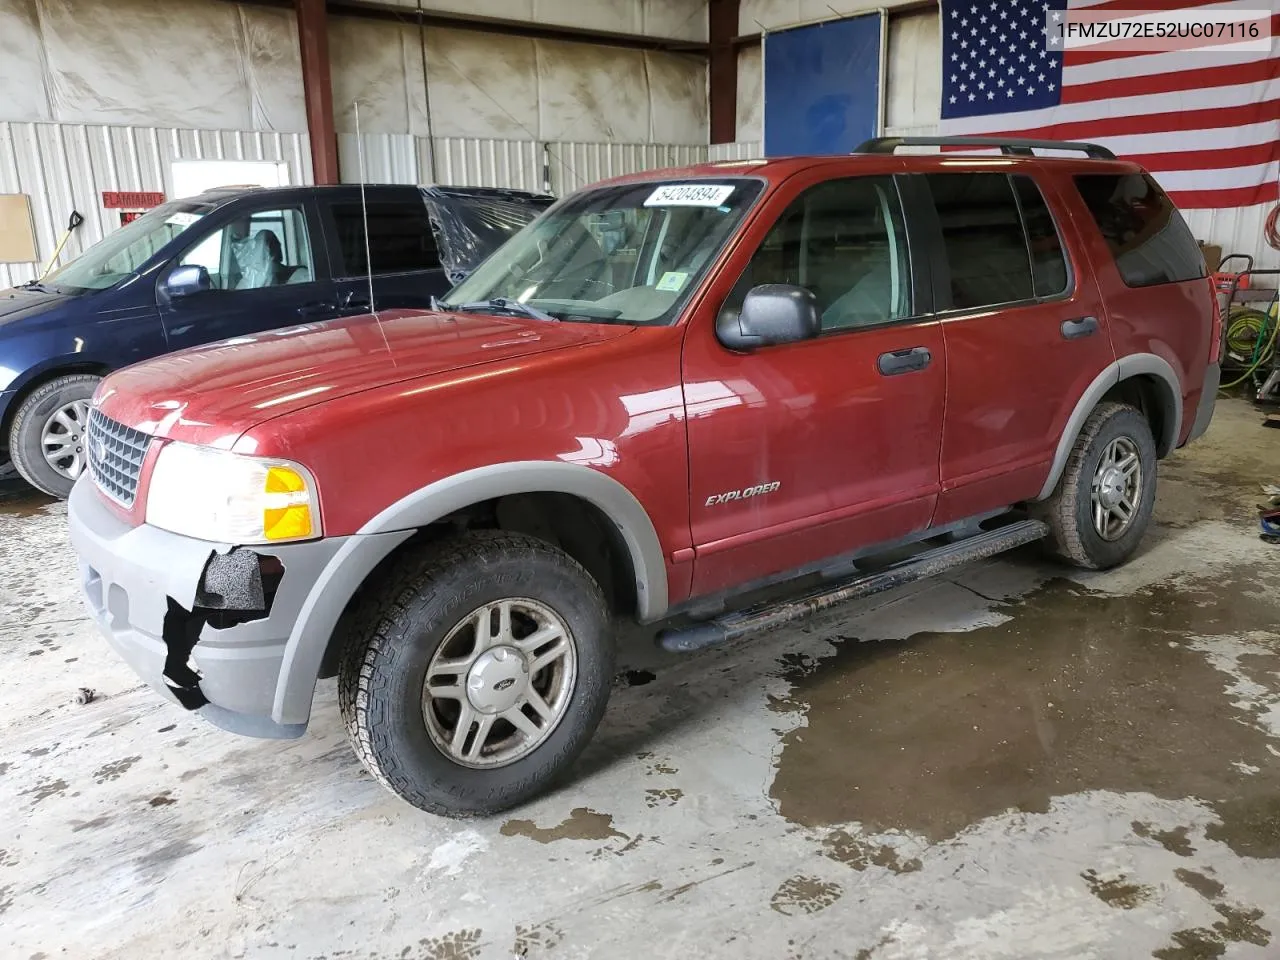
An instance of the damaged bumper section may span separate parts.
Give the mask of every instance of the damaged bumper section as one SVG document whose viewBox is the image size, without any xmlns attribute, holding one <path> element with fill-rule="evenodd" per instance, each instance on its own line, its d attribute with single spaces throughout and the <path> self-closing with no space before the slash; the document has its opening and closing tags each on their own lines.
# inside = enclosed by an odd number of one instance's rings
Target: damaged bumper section
<svg viewBox="0 0 1280 960">
<path fill-rule="evenodd" d="M 82 592 L 87 606 L 111 646 L 157 692 L 227 730 L 244 735 L 276 738 L 301 736 L 307 724 L 279 722 L 272 716 L 290 637 L 313 587 L 346 538 L 250 547 L 234 547 L 189 538 L 148 525 L 128 526 L 101 501 L 88 482 L 79 482 L 73 490 L 68 505 L 73 544 L 79 556 Z"/>
</svg>

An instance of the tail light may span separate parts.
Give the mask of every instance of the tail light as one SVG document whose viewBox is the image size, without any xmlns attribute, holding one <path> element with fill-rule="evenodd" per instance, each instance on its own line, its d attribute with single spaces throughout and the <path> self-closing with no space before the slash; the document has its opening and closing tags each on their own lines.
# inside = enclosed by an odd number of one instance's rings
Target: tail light
<svg viewBox="0 0 1280 960">
<path fill-rule="evenodd" d="M 1219 363 L 1220 359 L 1223 336 L 1223 317 L 1219 294 L 1215 286 L 1211 281 L 1210 286 L 1212 302 L 1212 314 L 1211 337 L 1209 364 Z"/>
</svg>

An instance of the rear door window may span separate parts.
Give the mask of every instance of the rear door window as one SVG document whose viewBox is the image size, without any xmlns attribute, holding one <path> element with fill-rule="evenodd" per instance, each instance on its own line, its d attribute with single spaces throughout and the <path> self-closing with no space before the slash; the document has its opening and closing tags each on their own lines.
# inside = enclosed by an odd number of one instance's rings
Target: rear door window
<svg viewBox="0 0 1280 960">
<path fill-rule="evenodd" d="M 367 202 L 368 242 L 369 257 L 366 257 L 365 213 L 359 200 L 334 202 L 330 204 L 341 261 L 341 275 L 348 278 L 366 275 L 371 257 L 373 275 L 385 275 L 437 269 L 441 266 L 435 238 L 427 209 L 421 198 L 410 193 L 407 202 L 378 200 Z"/>
<path fill-rule="evenodd" d="M 1151 177 L 1140 174 L 1088 174 L 1075 176 L 1076 184 L 1114 258 L 1124 281 L 1131 288 L 1193 280 L 1207 276 L 1204 259 L 1190 230 L 1170 199 Z"/>
<path fill-rule="evenodd" d="M 1031 177 L 1015 175 L 1012 179 L 1019 203 L 1030 254 L 1034 291 L 1037 298 L 1050 298 L 1066 293 L 1069 281 L 1067 264 L 1060 236 L 1049 208 L 1039 188 Z"/>
<path fill-rule="evenodd" d="M 1066 292 L 1069 276 L 1060 236 L 1042 192 L 1030 177 L 1000 173 L 943 173 L 926 175 L 937 213 L 950 272 L 951 309 L 974 309 L 1055 297 Z"/>
</svg>

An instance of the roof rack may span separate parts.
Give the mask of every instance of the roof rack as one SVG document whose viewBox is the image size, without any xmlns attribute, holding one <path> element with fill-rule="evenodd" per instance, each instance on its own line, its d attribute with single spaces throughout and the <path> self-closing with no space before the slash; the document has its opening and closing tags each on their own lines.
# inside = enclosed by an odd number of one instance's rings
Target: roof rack
<svg viewBox="0 0 1280 960">
<path fill-rule="evenodd" d="M 1014 139 L 993 137 L 955 136 L 925 137 L 912 136 L 908 137 L 883 137 L 867 140 L 855 149 L 854 153 L 894 153 L 899 146 L 935 146 L 942 147 L 955 146 L 999 148 L 1004 155 L 1017 156 L 1034 156 L 1033 149 L 1045 149 L 1084 152 L 1090 159 L 1105 160 L 1115 160 L 1115 154 L 1107 148 L 1094 143 L 1028 139 Z"/>
</svg>

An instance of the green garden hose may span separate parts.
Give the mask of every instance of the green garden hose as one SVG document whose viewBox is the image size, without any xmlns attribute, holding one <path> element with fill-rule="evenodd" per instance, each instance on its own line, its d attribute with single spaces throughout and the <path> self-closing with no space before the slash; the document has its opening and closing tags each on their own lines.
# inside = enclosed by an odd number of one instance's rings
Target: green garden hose
<svg viewBox="0 0 1280 960">
<path fill-rule="evenodd" d="M 1238 379 L 1220 386 L 1224 390 L 1237 386 L 1245 381 L 1264 363 L 1270 360 L 1273 355 L 1280 324 L 1273 315 L 1275 311 L 1274 306 L 1270 313 L 1252 309 L 1239 311 L 1229 317 L 1225 338 L 1228 350 L 1237 355 L 1249 355 L 1249 365 Z"/>
</svg>

